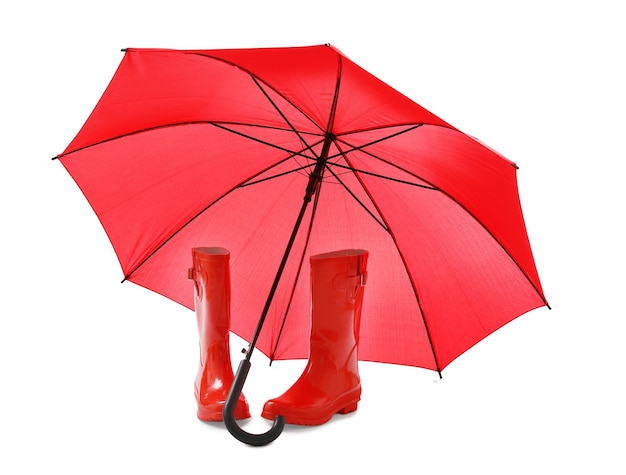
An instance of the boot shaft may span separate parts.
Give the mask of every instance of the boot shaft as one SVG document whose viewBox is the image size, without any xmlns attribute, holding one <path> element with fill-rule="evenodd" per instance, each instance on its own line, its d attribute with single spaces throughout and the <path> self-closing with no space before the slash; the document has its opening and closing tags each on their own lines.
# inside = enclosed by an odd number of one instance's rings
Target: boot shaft
<svg viewBox="0 0 626 475">
<path fill-rule="evenodd" d="M 311 323 L 311 358 L 322 352 L 329 352 L 336 359 L 339 366 L 345 365 L 348 360 L 352 361 L 350 366 L 356 368 L 356 354 L 359 337 L 360 318 L 363 299 L 363 288 L 367 279 L 366 271 L 368 251 L 349 249 L 311 256 L 311 294 L 312 300 Z"/>
<path fill-rule="evenodd" d="M 216 340 L 224 340 L 228 335 L 230 324 L 230 286 L 229 253 L 227 249 L 216 247 L 200 247 L 192 249 L 192 258 L 193 266 L 189 271 L 189 276 L 194 282 L 195 307 L 201 346 L 205 347 Z"/>
</svg>

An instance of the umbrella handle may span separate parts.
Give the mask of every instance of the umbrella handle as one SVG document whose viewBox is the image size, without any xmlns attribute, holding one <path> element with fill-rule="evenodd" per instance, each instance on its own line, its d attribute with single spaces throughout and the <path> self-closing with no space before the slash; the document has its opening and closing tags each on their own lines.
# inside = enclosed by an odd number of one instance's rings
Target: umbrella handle
<svg viewBox="0 0 626 475">
<path fill-rule="evenodd" d="M 248 349 L 246 357 L 241 361 L 228 395 L 223 410 L 223 419 L 228 430 L 238 440 L 249 445 L 258 446 L 266 445 L 274 441 L 282 433 L 285 423 L 284 417 L 280 415 L 275 417 L 273 425 L 268 432 L 261 434 L 251 434 L 239 427 L 234 416 L 234 411 L 250 368 L 251 367 L 250 358 L 257 341 L 282 274 L 308 205 L 320 185 L 325 165 L 328 159 L 328 151 L 335 137 L 327 132 L 321 154 L 312 173 L 309 175 L 309 179 L 301 208 L 284 253 L 255 332 Z M 336 107 L 335 101 L 332 109 Z"/>
<path fill-rule="evenodd" d="M 251 364 L 249 360 L 244 358 L 240 363 L 223 409 L 223 420 L 229 432 L 239 441 L 249 445 L 258 446 L 266 445 L 274 441 L 282 433 L 285 423 L 284 417 L 279 415 L 274 420 L 273 425 L 268 432 L 261 434 L 251 434 L 239 427 L 234 416 L 234 413 L 236 405 L 249 371 Z"/>
</svg>

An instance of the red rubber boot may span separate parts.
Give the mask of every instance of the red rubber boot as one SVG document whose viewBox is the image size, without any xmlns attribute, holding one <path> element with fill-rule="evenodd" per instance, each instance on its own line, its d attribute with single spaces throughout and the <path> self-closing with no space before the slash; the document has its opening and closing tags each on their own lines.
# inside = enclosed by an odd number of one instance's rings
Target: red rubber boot
<svg viewBox="0 0 626 475">
<path fill-rule="evenodd" d="M 285 423 L 303 425 L 319 425 L 329 421 L 335 413 L 345 414 L 356 410 L 361 392 L 357 350 L 358 346 L 360 318 L 363 298 L 363 286 L 366 280 L 367 251 L 352 249 L 311 256 L 311 279 L 312 305 L 309 361 L 302 375 L 284 394 L 265 403 L 262 413 L 263 418 L 272 419 L 278 415 L 285 416 Z"/>
<path fill-rule="evenodd" d="M 230 356 L 229 334 L 230 322 L 230 288 L 229 251 L 223 248 L 211 247 L 192 248 L 193 267 L 189 271 L 189 278 L 195 282 L 195 306 L 200 342 L 200 363 L 194 386 L 194 394 L 198 404 L 197 418 L 204 421 L 221 421 L 223 408 L 234 377 Z M 247 401 L 241 394 L 234 413 L 236 420 L 250 417 Z"/>
</svg>

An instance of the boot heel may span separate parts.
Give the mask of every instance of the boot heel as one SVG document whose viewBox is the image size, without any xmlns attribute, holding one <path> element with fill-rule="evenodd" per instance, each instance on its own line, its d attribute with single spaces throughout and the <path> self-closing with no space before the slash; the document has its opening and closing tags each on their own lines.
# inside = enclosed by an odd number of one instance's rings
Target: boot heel
<svg viewBox="0 0 626 475">
<path fill-rule="evenodd" d="M 347 405 L 342 409 L 338 412 L 341 414 L 347 414 L 353 412 L 357 410 L 358 402 L 359 401 L 352 403 Z"/>
</svg>

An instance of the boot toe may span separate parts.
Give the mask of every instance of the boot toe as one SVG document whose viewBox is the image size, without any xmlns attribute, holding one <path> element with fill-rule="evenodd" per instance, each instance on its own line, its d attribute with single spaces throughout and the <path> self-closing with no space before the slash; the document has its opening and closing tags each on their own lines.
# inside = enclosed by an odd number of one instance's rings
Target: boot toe
<svg viewBox="0 0 626 475">
<path fill-rule="evenodd" d="M 214 422 L 223 420 L 223 411 L 225 404 L 225 398 L 221 398 L 223 399 L 198 401 L 198 407 L 197 416 L 199 420 Z M 234 410 L 234 418 L 237 420 L 250 418 L 249 407 L 247 401 L 243 395 L 240 395 Z"/>
</svg>

